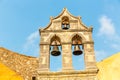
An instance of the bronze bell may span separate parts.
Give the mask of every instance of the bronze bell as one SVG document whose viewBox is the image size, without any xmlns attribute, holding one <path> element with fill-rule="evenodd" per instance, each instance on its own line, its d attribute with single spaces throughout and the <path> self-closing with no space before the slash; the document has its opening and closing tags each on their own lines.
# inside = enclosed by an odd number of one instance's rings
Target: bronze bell
<svg viewBox="0 0 120 80">
<path fill-rule="evenodd" d="M 81 49 L 80 49 L 79 45 L 75 45 L 74 48 L 73 54 L 76 55 L 81 55 L 82 53 Z"/>
<path fill-rule="evenodd" d="M 53 51 L 50 53 L 54 56 L 59 56 L 61 53 L 59 50 L 58 46 L 56 45 L 54 46 L 53 47 Z"/>
<path fill-rule="evenodd" d="M 63 24 L 63 29 L 69 29 L 69 24 Z"/>
</svg>

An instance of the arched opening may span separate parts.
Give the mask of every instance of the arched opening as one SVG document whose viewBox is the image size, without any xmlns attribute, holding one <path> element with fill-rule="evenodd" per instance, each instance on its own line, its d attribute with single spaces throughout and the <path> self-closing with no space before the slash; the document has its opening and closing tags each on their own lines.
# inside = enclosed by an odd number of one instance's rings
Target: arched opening
<svg viewBox="0 0 120 80">
<path fill-rule="evenodd" d="M 55 35 L 55 37 L 54 35 L 51 39 L 50 50 L 50 71 L 60 71 L 60 70 L 62 67 L 62 61 L 61 50 L 62 52 L 61 47 L 61 42 L 59 37 Z"/>
<path fill-rule="evenodd" d="M 82 49 L 83 49 L 82 42 L 82 38 L 78 35 L 76 34 L 72 39 L 72 48 L 73 56 L 72 54 L 73 68 L 76 70 L 83 70 L 85 66 L 84 65 L 84 53 Z"/>
<path fill-rule="evenodd" d="M 34 76 L 33 75 L 32 80 L 36 80 L 36 77 Z"/>
<path fill-rule="evenodd" d="M 65 29 L 66 30 L 70 28 L 69 18 L 67 16 L 63 16 L 65 17 L 62 17 L 62 29 Z"/>
</svg>

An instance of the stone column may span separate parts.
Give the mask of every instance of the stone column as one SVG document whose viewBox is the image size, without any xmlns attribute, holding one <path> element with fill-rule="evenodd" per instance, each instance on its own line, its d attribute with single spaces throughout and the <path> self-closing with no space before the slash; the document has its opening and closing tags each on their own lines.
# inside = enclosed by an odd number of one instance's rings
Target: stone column
<svg viewBox="0 0 120 80">
<path fill-rule="evenodd" d="M 62 71 L 71 70 L 73 70 L 72 61 L 72 48 L 71 44 L 62 44 Z"/>
<path fill-rule="evenodd" d="M 40 48 L 40 52 L 39 65 L 39 71 L 49 71 L 50 69 L 50 46 L 46 44 L 47 45 L 42 45 L 41 43 Z"/>
<path fill-rule="evenodd" d="M 86 70 L 92 69 L 96 69 L 97 67 L 96 68 L 96 63 L 94 51 L 94 43 L 92 42 L 88 43 L 85 43 L 83 44 L 84 48 L 84 54 L 85 64 Z"/>
</svg>

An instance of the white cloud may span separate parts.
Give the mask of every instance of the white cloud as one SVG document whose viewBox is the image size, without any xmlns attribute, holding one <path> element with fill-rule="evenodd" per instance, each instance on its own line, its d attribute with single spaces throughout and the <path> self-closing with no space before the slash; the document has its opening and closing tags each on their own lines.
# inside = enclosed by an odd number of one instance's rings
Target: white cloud
<svg viewBox="0 0 120 80">
<path fill-rule="evenodd" d="M 36 31 L 32 33 L 27 37 L 26 43 L 23 45 L 23 53 L 27 54 L 31 56 L 37 56 L 39 53 L 39 45 L 38 47 L 39 43 L 39 33 L 40 32 Z"/>
<path fill-rule="evenodd" d="M 40 32 L 36 31 L 34 32 L 28 36 L 27 41 L 30 45 L 31 44 L 34 43 L 35 39 L 39 37 L 39 33 Z"/>
<path fill-rule="evenodd" d="M 100 26 L 98 33 L 98 36 L 105 37 L 103 38 L 108 39 L 112 41 L 111 43 L 110 41 L 107 43 L 112 44 L 118 42 L 116 43 L 120 44 L 119 41 L 120 41 L 120 37 L 117 33 L 113 22 L 112 23 L 112 19 L 108 18 L 108 17 L 104 15 L 102 16 L 101 16 L 99 20 Z M 114 46 L 115 48 L 115 45 Z"/>
<path fill-rule="evenodd" d="M 103 35 L 109 37 L 114 37 L 112 36 L 116 35 L 115 27 L 114 24 L 111 19 L 104 15 L 100 17 L 102 18 L 99 19 L 100 26 L 101 26 L 99 30 L 98 35 Z"/>
<path fill-rule="evenodd" d="M 113 21 L 112 23 L 112 19 L 108 18 L 106 15 L 102 15 L 104 16 L 101 16 L 99 20 L 100 26 L 98 33 L 98 36 L 102 36 L 108 38 L 112 40 L 114 39 L 114 41 L 119 41 L 120 40 L 120 36 L 117 34 Z"/>
</svg>

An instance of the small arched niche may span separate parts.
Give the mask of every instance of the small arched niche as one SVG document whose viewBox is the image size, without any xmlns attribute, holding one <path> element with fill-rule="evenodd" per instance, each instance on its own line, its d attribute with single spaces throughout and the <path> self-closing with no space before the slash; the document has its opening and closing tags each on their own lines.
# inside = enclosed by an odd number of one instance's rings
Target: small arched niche
<svg viewBox="0 0 120 80">
<path fill-rule="evenodd" d="M 82 49 L 83 45 L 82 47 L 82 38 L 77 34 L 73 36 L 72 41 L 72 51 L 73 55 L 72 56 L 73 68 L 76 70 L 83 70 L 84 68 L 84 53 Z"/>
<path fill-rule="evenodd" d="M 67 16 L 63 16 L 62 19 L 62 29 L 66 30 L 70 28 L 70 24 L 69 19 Z"/>
<path fill-rule="evenodd" d="M 50 44 L 50 71 L 60 71 L 62 67 L 62 56 L 61 56 L 61 52 L 62 50 L 61 50 L 61 41 L 60 38 L 57 35 L 55 35 L 51 38 L 51 44 Z M 53 54 L 57 52 L 58 54 L 60 54 L 60 55 Z M 55 52 L 53 51 L 56 50 Z M 58 47 L 56 48 L 56 47 Z M 56 50 L 57 49 L 57 50 Z M 59 52 L 60 52 L 60 53 Z"/>
<path fill-rule="evenodd" d="M 34 76 L 33 75 L 32 80 L 36 80 L 36 77 Z"/>
</svg>

